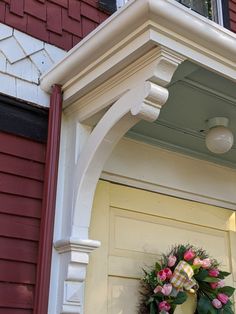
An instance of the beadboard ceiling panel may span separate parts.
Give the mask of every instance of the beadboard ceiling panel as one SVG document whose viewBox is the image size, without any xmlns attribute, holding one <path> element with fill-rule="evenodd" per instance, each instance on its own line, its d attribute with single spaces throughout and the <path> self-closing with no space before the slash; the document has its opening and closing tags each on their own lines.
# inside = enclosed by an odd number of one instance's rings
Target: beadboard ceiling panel
<svg viewBox="0 0 236 314">
<path fill-rule="evenodd" d="M 150 123 L 142 121 L 131 130 L 126 136 L 169 149 L 182 152 L 199 158 L 208 160 L 232 167 L 236 167 L 236 143 L 229 152 L 221 155 L 214 154 L 208 151 L 205 145 L 205 139 L 208 119 L 221 116 L 229 118 L 230 122 L 229 127 L 236 137 L 236 92 L 235 83 L 225 78 L 193 64 L 189 61 L 181 65 L 175 74 L 168 88 L 170 95 L 168 101 L 162 109 L 159 119 L 154 123 Z"/>
</svg>

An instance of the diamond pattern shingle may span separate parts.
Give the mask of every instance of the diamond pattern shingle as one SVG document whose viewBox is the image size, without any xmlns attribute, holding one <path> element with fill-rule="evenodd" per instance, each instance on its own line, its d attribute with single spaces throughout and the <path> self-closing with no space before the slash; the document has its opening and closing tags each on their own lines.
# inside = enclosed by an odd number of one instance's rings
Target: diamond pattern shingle
<svg viewBox="0 0 236 314">
<path fill-rule="evenodd" d="M 28 35 L 4 24 L 0 23 L 0 93 L 6 93 L 12 96 L 21 98 L 43 106 L 49 106 L 49 99 L 47 94 L 41 90 L 40 91 L 39 80 L 40 76 L 52 66 L 56 62 L 62 59 L 66 52 L 66 51 Z"/>
<path fill-rule="evenodd" d="M 57 46 L 65 50 L 69 50 L 85 36 L 95 28 L 108 17 L 108 14 L 100 11 L 98 7 L 98 0 L 0 0 L 0 22 L 8 25 L 14 28 L 46 42 Z"/>
</svg>

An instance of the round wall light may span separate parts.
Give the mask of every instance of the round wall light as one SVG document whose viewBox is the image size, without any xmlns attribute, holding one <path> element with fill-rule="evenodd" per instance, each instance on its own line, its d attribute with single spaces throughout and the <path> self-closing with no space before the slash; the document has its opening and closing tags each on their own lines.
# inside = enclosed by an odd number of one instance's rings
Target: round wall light
<svg viewBox="0 0 236 314">
<path fill-rule="evenodd" d="M 222 117 L 216 117 L 208 120 L 207 124 L 208 126 L 208 130 L 205 141 L 207 146 L 208 150 L 216 154 L 222 154 L 228 152 L 232 147 L 234 142 L 234 138 L 233 134 L 229 128 L 228 129 L 229 122 L 228 118 Z"/>
</svg>

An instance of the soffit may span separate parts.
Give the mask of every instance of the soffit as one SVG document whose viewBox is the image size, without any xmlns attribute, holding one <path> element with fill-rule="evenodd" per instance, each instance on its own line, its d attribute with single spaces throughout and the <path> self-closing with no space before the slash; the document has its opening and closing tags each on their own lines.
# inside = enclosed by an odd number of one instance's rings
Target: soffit
<svg viewBox="0 0 236 314">
<path fill-rule="evenodd" d="M 135 126 L 126 136 L 137 139 L 155 145 L 178 151 L 197 157 L 232 167 L 236 167 L 236 143 L 228 153 L 221 155 L 214 154 L 208 151 L 205 146 L 206 122 L 210 117 L 223 116 L 229 118 L 230 122 L 229 126 L 236 139 L 236 92 L 235 83 L 219 75 L 187 61 L 179 66 L 168 88 L 170 95 L 168 100 L 162 109 L 158 120 L 153 124 L 142 121 Z"/>
</svg>

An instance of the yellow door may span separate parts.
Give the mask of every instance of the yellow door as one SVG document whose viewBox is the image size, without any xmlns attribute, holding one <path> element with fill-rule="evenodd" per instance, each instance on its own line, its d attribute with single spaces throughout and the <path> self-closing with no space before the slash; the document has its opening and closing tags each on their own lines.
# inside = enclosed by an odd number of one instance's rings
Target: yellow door
<svg viewBox="0 0 236 314">
<path fill-rule="evenodd" d="M 98 185 L 92 215 L 90 231 L 90 238 L 102 241 L 102 246 L 91 254 L 87 275 L 86 288 L 85 314 L 136 314 L 139 298 L 139 279 L 142 274 L 142 268 L 153 264 L 159 257 L 161 253 L 165 253 L 173 244 L 188 243 L 205 248 L 211 256 L 219 260 L 222 264 L 222 269 L 234 273 L 228 280 L 230 285 L 234 285 L 236 272 L 235 265 L 236 256 L 235 213 L 230 210 L 159 194 L 100 181 Z M 188 314 L 181 306 L 175 314 Z"/>
</svg>

